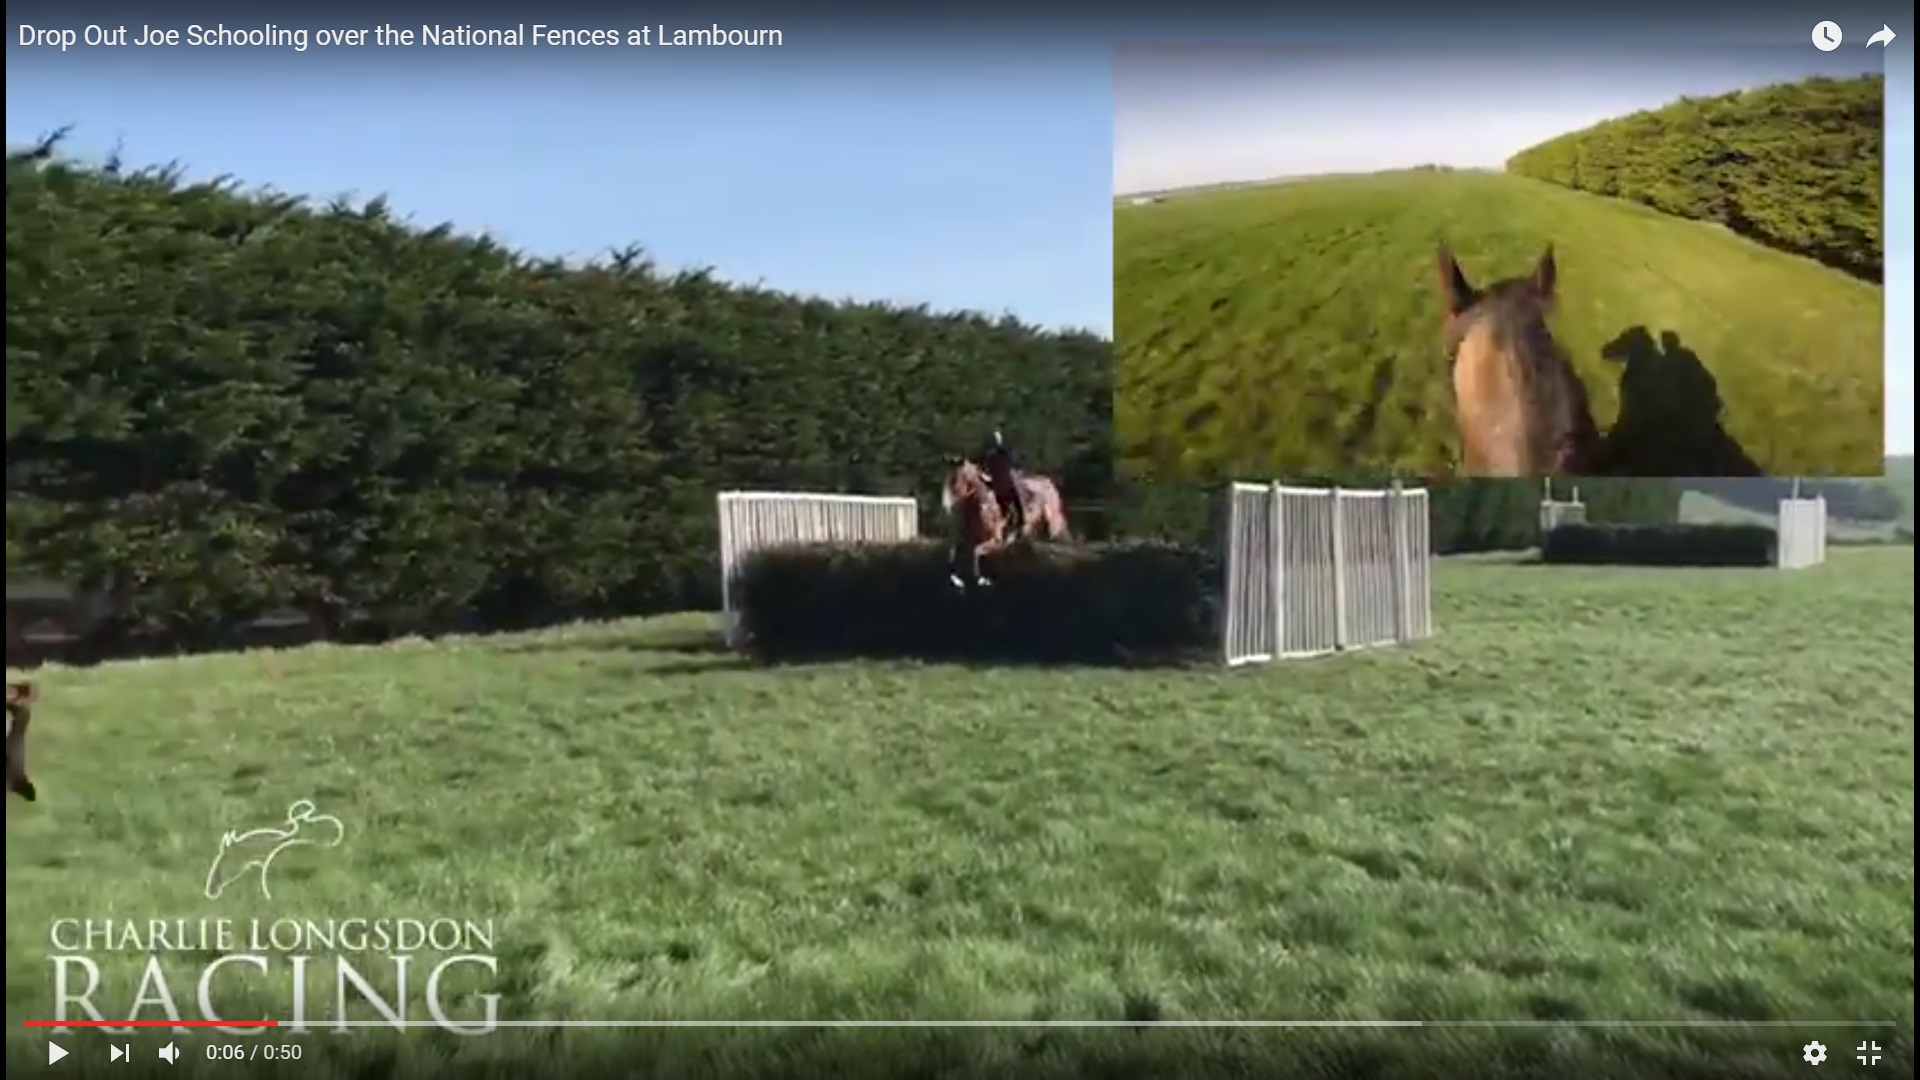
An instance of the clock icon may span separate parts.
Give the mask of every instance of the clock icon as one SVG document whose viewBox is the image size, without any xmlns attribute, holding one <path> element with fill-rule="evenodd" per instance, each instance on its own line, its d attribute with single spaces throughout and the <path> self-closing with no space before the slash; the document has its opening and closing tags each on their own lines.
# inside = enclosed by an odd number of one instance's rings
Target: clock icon
<svg viewBox="0 0 1920 1080">
<path fill-rule="evenodd" d="M 1843 36 L 1841 28 L 1833 21 L 1823 21 L 1816 24 L 1812 32 L 1811 38 L 1815 47 L 1824 52 L 1833 51 L 1841 45 Z"/>
</svg>

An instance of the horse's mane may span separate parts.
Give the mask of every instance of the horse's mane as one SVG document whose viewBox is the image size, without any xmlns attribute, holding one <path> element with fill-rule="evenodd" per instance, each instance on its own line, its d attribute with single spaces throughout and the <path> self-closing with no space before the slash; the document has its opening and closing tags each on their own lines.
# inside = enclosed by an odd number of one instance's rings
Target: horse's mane
<svg viewBox="0 0 1920 1080">
<path fill-rule="evenodd" d="M 1586 388 L 1575 371 L 1567 353 L 1553 335 L 1546 319 L 1553 306 L 1551 298 L 1542 295 L 1530 279 L 1520 278 L 1498 282 L 1481 293 L 1473 306 L 1448 322 L 1445 338 L 1449 356 L 1457 359 L 1457 352 L 1475 328 L 1484 328 L 1494 351 L 1516 360 L 1515 373 L 1522 380 L 1530 405 L 1565 429 L 1581 455 L 1590 450 L 1598 437 Z"/>
<path fill-rule="evenodd" d="M 1006 514 L 986 478 L 984 469 L 975 461 L 963 460 L 950 469 L 943 485 L 943 507 L 950 513 L 971 503 L 971 514 L 981 519 L 981 525 L 989 524 L 985 519 L 989 513 L 998 518 Z M 965 491 L 957 492 L 964 478 Z"/>
</svg>

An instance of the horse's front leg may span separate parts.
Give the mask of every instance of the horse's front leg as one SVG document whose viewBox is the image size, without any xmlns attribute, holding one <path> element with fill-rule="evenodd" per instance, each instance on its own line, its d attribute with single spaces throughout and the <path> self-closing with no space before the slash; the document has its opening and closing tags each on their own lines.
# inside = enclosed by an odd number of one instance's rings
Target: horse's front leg
<svg viewBox="0 0 1920 1080">
<path fill-rule="evenodd" d="M 992 585 L 991 581 L 984 573 L 982 569 L 983 558 L 1000 550 L 1004 545 L 1004 541 L 994 537 L 976 544 L 972 550 L 971 561 L 972 579 L 977 586 Z"/>
<path fill-rule="evenodd" d="M 960 573 L 965 546 L 965 542 L 957 538 L 949 549 L 949 579 L 955 589 L 964 589 L 967 583 Z M 977 569 L 977 554 L 974 562 Z"/>
</svg>

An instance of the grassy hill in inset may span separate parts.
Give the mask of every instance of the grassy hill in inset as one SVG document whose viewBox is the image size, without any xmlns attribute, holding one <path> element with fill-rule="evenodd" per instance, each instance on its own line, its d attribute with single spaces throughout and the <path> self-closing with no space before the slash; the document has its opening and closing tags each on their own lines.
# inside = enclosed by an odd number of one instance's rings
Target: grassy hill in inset
<svg viewBox="0 0 1920 1080">
<path fill-rule="evenodd" d="M 1442 473 L 1458 458 L 1435 268 L 1435 247 L 1445 239 L 1476 283 L 1527 273 L 1549 241 L 1556 247 L 1561 298 L 1554 329 L 1589 389 L 1603 431 L 1620 412 L 1623 367 L 1602 355 L 1604 347 L 1635 330 L 1668 345 L 1652 361 L 1681 376 L 1704 369 L 1716 386 L 1724 431 L 1769 475 L 1874 475 L 1882 464 L 1882 293 L 1878 287 L 1801 257 L 1769 249 L 1718 227 L 1539 181 L 1492 173 L 1416 170 L 1225 191 L 1115 210 L 1116 436 L 1125 469 L 1251 476 L 1321 474 L 1356 468 Z"/>
</svg>

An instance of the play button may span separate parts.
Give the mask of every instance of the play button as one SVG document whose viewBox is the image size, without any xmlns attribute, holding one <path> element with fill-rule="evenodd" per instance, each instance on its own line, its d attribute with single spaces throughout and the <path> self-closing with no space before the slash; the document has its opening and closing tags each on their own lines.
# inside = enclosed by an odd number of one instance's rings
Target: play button
<svg viewBox="0 0 1920 1080">
<path fill-rule="evenodd" d="M 48 1045 L 48 1065 L 56 1063 L 68 1055 L 68 1051 L 56 1044 L 50 1042 Z"/>
</svg>

